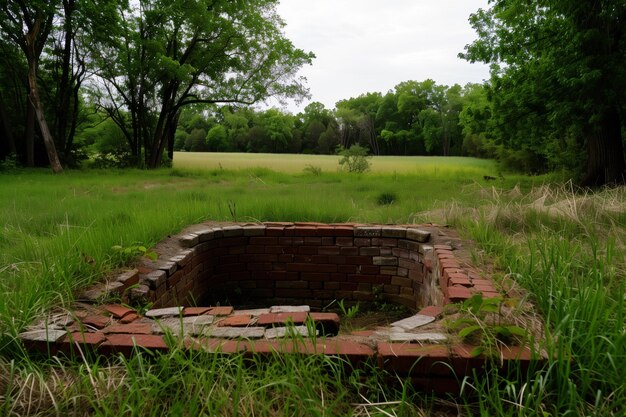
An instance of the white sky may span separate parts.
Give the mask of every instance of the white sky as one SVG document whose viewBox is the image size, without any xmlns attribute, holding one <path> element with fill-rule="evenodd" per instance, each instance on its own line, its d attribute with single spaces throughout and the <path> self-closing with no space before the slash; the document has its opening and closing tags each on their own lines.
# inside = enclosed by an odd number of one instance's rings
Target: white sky
<svg viewBox="0 0 626 417">
<path fill-rule="evenodd" d="M 487 65 L 471 64 L 456 57 L 476 36 L 468 21 L 470 13 L 489 6 L 486 0 L 282 0 L 277 10 L 287 24 L 285 31 L 296 47 L 316 53 L 313 65 L 303 68 L 300 73 L 307 78 L 312 100 L 321 102 L 328 108 L 332 109 L 337 101 L 369 92 L 386 92 L 402 81 L 411 80 L 421 81 L 430 78 L 441 84 L 451 85 L 455 83 L 481 82 L 489 78 Z M 297 105 L 290 101 L 286 109 L 294 112 L 301 111 L 310 101 Z"/>
</svg>

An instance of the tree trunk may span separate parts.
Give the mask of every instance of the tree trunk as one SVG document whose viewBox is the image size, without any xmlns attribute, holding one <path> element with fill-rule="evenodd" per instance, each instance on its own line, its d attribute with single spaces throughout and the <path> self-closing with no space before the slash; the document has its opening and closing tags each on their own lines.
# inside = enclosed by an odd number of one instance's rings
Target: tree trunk
<svg viewBox="0 0 626 417">
<path fill-rule="evenodd" d="M 598 127 L 587 135 L 587 148 L 588 152 L 587 167 L 587 171 L 582 183 L 586 186 L 599 186 L 607 184 L 624 184 L 626 181 L 626 163 L 624 155 L 624 149 L 621 134 L 621 124 L 617 110 L 612 108 L 605 113 L 603 118 L 599 123 Z"/>
<path fill-rule="evenodd" d="M 24 137 L 24 142 L 26 159 L 26 163 L 25 163 L 27 167 L 34 167 L 35 164 L 34 159 L 34 143 L 35 121 L 35 112 L 33 106 L 30 102 L 30 100 L 27 100 L 26 105 L 26 115 Z"/>
<path fill-rule="evenodd" d="M 52 170 L 55 173 L 62 173 L 63 169 L 59 160 L 55 145 L 43 113 L 38 93 L 36 75 L 36 69 L 37 63 L 35 59 L 29 59 L 29 72 L 28 76 L 29 86 L 29 99 L 31 103 L 40 128 L 40 130 L 46 149 Z"/>
<path fill-rule="evenodd" d="M 37 79 L 38 58 L 42 48 L 42 44 L 38 44 L 44 16 L 38 10 L 34 21 L 25 37 L 24 49 L 28 65 L 28 77 L 29 99 L 32 106 L 39 125 L 41 134 L 46 148 L 51 167 L 54 173 L 61 173 L 63 170 L 57 154 L 56 148 L 42 110 L 38 92 Z M 50 15 L 50 23 L 52 18 Z"/>
<path fill-rule="evenodd" d="M 5 111 L 4 102 L 0 94 L 0 122 L 3 128 L 3 135 L 7 143 L 7 148 L 9 153 L 13 154 L 17 154 L 17 151 L 14 138 L 12 133 L 11 126 L 10 122 Z"/>
</svg>

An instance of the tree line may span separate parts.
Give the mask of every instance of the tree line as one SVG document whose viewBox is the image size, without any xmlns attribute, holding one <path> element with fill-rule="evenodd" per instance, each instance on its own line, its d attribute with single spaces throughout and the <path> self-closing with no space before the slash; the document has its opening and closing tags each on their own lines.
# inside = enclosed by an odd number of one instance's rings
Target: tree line
<svg viewBox="0 0 626 417">
<path fill-rule="evenodd" d="M 314 55 L 296 48 L 282 33 L 284 23 L 276 13 L 277 0 L 230 1 L 226 0 L 103 0 L 96 3 L 88 0 L 0 0 L 0 52 L 0 160 L 13 158 L 23 166 L 50 165 L 55 172 L 77 164 L 90 150 L 103 165 L 116 163 L 152 168 L 172 160 L 175 150 L 206 151 L 333 153 L 338 146 L 365 145 L 372 154 L 401 155 L 466 155 L 499 159 L 504 166 L 532 173 L 564 168 L 586 186 L 625 182 L 626 94 L 626 3 L 622 0 L 547 1 L 543 0 L 495 0 L 469 17 L 478 37 L 459 57 L 491 64 L 491 78 L 481 85 L 439 85 L 431 80 L 402 82 L 386 93 L 371 92 L 337 102 L 333 110 L 314 102 L 294 116 L 276 109 L 261 110 L 253 106 L 270 96 L 304 98 L 309 93 L 296 71 L 312 62 Z"/>
<path fill-rule="evenodd" d="M 16 155 L 26 167 L 49 163 L 54 172 L 62 172 L 62 165 L 74 165 L 81 152 L 76 133 L 96 112 L 115 124 L 124 138 L 134 165 L 152 168 L 158 167 L 164 158 L 173 156 L 174 136 L 183 108 L 193 105 L 227 103 L 253 104 L 268 97 L 301 97 L 308 93 L 296 71 L 310 63 L 314 55 L 295 47 L 282 33 L 284 23 L 276 12 L 277 0 L 230 1 L 226 0 L 106 0 L 95 2 L 88 0 L 0 0 L 0 46 L 3 58 L 0 67 L 0 117 L 2 136 L 0 156 Z M 104 119 L 96 116 L 97 123 Z"/>
</svg>

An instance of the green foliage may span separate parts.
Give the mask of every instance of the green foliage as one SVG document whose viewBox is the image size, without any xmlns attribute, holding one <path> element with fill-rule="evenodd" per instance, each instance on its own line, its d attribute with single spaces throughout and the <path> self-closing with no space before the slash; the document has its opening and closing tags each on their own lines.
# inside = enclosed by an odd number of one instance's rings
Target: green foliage
<svg viewBox="0 0 626 417">
<path fill-rule="evenodd" d="M 338 305 L 340 310 L 343 317 L 350 319 L 355 318 L 359 313 L 360 308 L 358 303 L 348 307 L 344 304 L 344 300 L 343 299 L 338 301 Z"/>
<path fill-rule="evenodd" d="M 528 331 L 514 324 L 509 324 L 502 321 L 504 304 L 513 305 L 516 300 L 505 300 L 501 297 L 483 298 L 481 294 L 476 294 L 463 303 L 460 309 L 460 317 L 449 323 L 450 330 L 458 331 L 458 336 L 465 342 L 470 342 L 477 345 L 472 352 L 473 356 L 483 355 L 497 359 L 499 354 L 498 347 L 501 343 L 508 346 L 512 344 L 522 344 L 528 337 Z"/>
<path fill-rule="evenodd" d="M 561 0 L 550 2 L 538 0 L 495 0 L 487 10 L 480 10 L 469 18 L 479 37 L 461 56 L 471 61 L 482 61 L 491 64 L 492 78 L 489 87 L 489 97 L 493 118 L 491 134 L 497 145 L 502 145 L 504 157 L 525 169 L 534 171 L 540 167 L 577 169 L 585 185 L 599 185 L 609 182 L 623 183 L 626 179 L 626 165 L 622 128 L 625 122 L 622 110 L 626 103 L 626 97 L 623 93 L 626 88 L 626 35 L 622 28 L 626 12 L 626 4 L 621 0 L 610 0 L 599 2 L 591 0 L 577 1 Z M 581 169 L 580 156 L 584 151 L 586 158 L 586 168 Z"/>
<path fill-rule="evenodd" d="M 369 159 L 372 157 L 368 155 L 368 149 L 357 145 L 353 145 L 349 148 L 338 148 L 337 154 L 341 156 L 339 163 L 343 170 L 350 173 L 363 173 L 370 170 L 370 164 Z"/>
<path fill-rule="evenodd" d="M 396 202 L 398 198 L 397 194 L 393 192 L 384 192 L 380 194 L 379 194 L 376 199 L 378 205 L 390 205 Z"/>
<path fill-rule="evenodd" d="M 320 176 L 322 173 L 322 168 L 318 166 L 308 164 L 303 170 L 304 172 L 309 173 L 315 176 Z"/>
<path fill-rule="evenodd" d="M 152 251 L 148 251 L 146 247 L 140 243 L 136 243 L 129 246 L 115 245 L 111 247 L 112 251 L 123 255 L 128 259 L 139 256 L 144 256 L 152 260 L 156 260 L 158 256 L 157 252 Z"/>
</svg>

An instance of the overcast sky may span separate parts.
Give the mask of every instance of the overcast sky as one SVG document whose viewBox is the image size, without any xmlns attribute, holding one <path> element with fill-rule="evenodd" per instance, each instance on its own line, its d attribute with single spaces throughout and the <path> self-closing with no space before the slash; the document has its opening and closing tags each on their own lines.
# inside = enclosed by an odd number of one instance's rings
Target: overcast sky
<svg viewBox="0 0 626 417">
<path fill-rule="evenodd" d="M 282 0 L 277 10 L 287 24 L 285 31 L 296 47 L 316 53 L 312 66 L 305 67 L 301 72 L 308 80 L 312 101 L 318 101 L 332 109 L 337 101 L 369 92 L 386 92 L 402 81 L 411 80 L 421 81 L 430 78 L 441 84 L 451 85 L 457 83 L 480 82 L 488 78 L 488 67 L 481 64 L 471 64 L 456 57 L 466 44 L 470 43 L 477 37 L 468 22 L 469 14 L 479 9 L 488 7 L 487 0 Z M 306 101 L 298 106 L 291 102 L 286 109 L 294 112 L 299 111 L 311 101 Z"/>
</svg>

